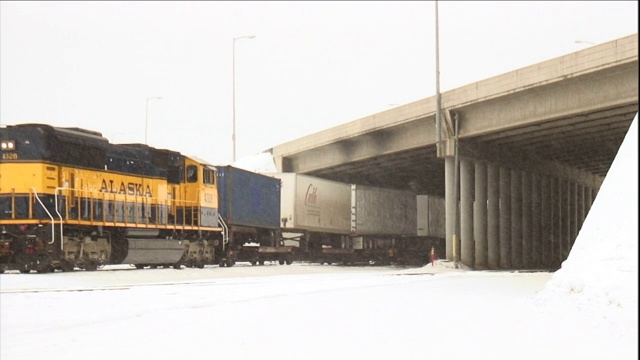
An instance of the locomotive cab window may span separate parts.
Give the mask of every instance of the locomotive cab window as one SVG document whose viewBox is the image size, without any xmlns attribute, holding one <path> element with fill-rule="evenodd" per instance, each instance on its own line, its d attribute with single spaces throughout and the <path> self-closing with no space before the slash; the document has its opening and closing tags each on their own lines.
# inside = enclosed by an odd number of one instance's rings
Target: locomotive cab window
<svg viewBox="0 0 640 360">
<path fill-rule="evenodd" d="M 198 181 L 198 175 L 197 166 L 193 165 L 189 165 L 188 167 L 187 165 L 187 182 L 190 183 L 194 183 Z"/>
<path fill-rule="evenodd" d="M 215 174 L 214 170 L 205 168 L 203 170 L 203 180 L 204 184 L 213 185 L 215 184 Z"/>
</svg>

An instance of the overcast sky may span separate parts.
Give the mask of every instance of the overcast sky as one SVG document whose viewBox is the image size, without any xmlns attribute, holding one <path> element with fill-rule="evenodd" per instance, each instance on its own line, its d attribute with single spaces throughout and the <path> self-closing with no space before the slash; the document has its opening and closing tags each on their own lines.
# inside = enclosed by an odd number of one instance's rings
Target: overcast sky
<svg viewBox="0 0 640 360">
<path fill-rule="evenodd" d="M 233 38 L 255 34 L 256 38 L 235 41 L 237 159 L 258 153 L 273 146 L 435 94 L 435 3 L 430 1 L 358 2 L 24 2 L 1 2 L 0 7 L 0 124 L 37 123 L 86 128 L 101 132 L 114 143 L 135 142 L 170 149 L 197 156 L 219 165 L 232 161 L 233 87 Z M 586 1 L 554 2 L 439 2 L 441 91 L 445 91 L 638 32 L 637 2 Z"/>
</svg>

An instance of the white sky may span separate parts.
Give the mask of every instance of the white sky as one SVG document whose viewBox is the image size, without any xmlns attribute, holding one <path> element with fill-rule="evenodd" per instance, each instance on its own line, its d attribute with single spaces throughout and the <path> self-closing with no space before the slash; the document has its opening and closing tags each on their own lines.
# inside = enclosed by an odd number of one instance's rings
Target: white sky
<svg viewBox="0 0 640 360">
<path fill-rule="evenodd" d="M 0 124 L 36 123 L 82 127 L 101 132 L 113 142 L 144 142 L 146 119 L 148 144 L 200 157 L 218 165 L 232 160 L 232 38 L 252 34 L 257 38 L 236 40 L 236 105 L 237 159 L 257 153 L 290 140 L 435 94 L 435 3 L 428 1 L 358 2 L 164 2 L 4 2 L 0 2 Z M 441 91 L 445 91 L 592 46 L 574 43 L 578 40 L 599 44 L 638 32 L 637 1 L 465 2 L 439 2 Z M 146 98 L 160 96 L 163 100 L 150 100 L 146 118 Z"/>
<path fill-rule="evenodd" d="M 637 115 L 588 215 L 569 256 L 557 272 L 522 273 L 455 270 L 446 262 L 413 269 L 386 267 L 350 267 L 302 264 L 253 266 L 241 263 L 231 268 L 129 270 L 126 266 L 113 266 L 95 272 L 77 271 L 72 273 L 34 274 L 7 273 L 0 276 L 0 358 L 13 360 L 52 359 L 283 359 L 307 360 L 348 359 L 470 359 L 487 360 L 594 359 L 637 360 L 638 352 L 638 122 Z"/>
</svg>

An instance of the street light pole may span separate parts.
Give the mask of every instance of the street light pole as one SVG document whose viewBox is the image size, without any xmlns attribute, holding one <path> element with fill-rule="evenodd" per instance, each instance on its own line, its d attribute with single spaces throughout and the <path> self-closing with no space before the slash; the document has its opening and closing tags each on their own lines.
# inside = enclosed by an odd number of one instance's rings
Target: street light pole
<svg viewBox="0 0 640 360">
<path fill-rule="evenodd" d="M 245 39 L 252 39 L 256 37 L 254 35 L 235 37 L 233 39 L 232 55 L 233 57 L 232 63 L 233 89 L 233 117 L 232 132 L 233 154 L 233 162 L 237 161 L 236 160 L 236 131 L 235 98 L 236 94 L 235 85 L 235 44 L 236 40 Z"/>
<path fill-rule="evenodd" d="M 158 100 L 162 99 L 162 97 L 148 97 L 150 98 L 146 98 L 145 120 L 145 145 L 147 145 L 148 144 L 147 139 L 148 121 L 148 106 L 149 100 L 159 99 Z"/>
</svg>

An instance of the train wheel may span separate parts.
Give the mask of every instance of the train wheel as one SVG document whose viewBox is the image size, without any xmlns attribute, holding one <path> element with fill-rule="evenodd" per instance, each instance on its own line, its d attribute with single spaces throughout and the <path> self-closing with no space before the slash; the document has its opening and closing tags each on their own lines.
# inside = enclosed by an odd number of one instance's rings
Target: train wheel
<svg viewBox="0 0 640 360">
<path fill-rule="evenodd" d="M 285 261 L 287 265 L 291 265 L 293 261 L 292 260 L 289 256 Z"/>
<path fill-rule="evenodd" d="M 19 269 L 20 273 L 26 274 L 30 273 L 30 270 L 28 269 L 20 269 L 20 271 Z"/>
<path fill-rule="evenodd" d="M 51 266 L 52 261 L 50 256 L 46 254 L 39 254 L 37 257 L 37 264 L 36 271 L 39 273 L 49 273 L 52 267 Z"/>
<path fill-rule="evenodd" d="M 173 267 L 174 269 L 179 270 L 181 269 L 181 264 L 174 264 Z"/>
<path fill-rule="evenodd" d="M 86 271 L 96 271 L 98 267 L 98 265 L 97 263 L 93 261 L 90 261 L 86 263 L 85 268 Z"/>
<path fill-rule="evenodd" d="M 144 269 L 145 266 L 142 264 L 135 264 L 136 269 Z"/>
<path fill-rule="evenodd" d="M 70 272 L 74 271 L 74 264 L 66 260 L 62 260 L 60 266 L 62 271 L 65 272 Z"/>
<path fill-rule="evenodd" d="M 284 265 L 285 261 L 284 260 L 280 260 L 278 261 L 279 265 Z"/>
</svg>

